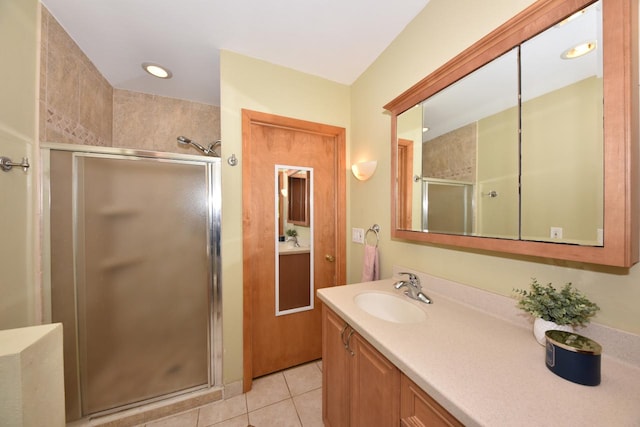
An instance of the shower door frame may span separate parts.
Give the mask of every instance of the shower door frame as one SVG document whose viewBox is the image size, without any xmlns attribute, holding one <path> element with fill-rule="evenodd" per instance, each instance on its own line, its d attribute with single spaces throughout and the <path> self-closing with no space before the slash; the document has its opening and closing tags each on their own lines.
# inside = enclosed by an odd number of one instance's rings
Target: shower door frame
<svg viewBox="0 0 640 427">
<path fill-rule="evenodd" d="M 50 206 L 50 151 L 65 151 L 104 158 L 125 159 L 139 159 L 186 163 L 191 164 L 203 164 L 206 168 L 207 191 L 209 201 L 207 209 L 207 243 L 209 293 L 208 352 L 209 356 L 208 371 L 208 384 L 174 392 L 100 412 L 99 414 L 106 414 L 158 401 L 198 390 L 223 387 L 222 376 L 222 304 L 220 243 L 221 239 L 221 159 L 217 157 L 207 157 L 203 156 L 120 148 L 89 146 L 58 143 L 41 143 L 42 193 L 42 279 L 43 318 L 45 322 L 52 322 L 51 273 Z M 76 305 L 75 343 L 78 347 L 78 314 Z M 77 294 L 77 283 L 74 276 L 74 289 Z M 79 373 L 80 365 L 76 363 L 76 368 Z M 78 388 L 78 399 L 82 398 Z"/>
</svg>

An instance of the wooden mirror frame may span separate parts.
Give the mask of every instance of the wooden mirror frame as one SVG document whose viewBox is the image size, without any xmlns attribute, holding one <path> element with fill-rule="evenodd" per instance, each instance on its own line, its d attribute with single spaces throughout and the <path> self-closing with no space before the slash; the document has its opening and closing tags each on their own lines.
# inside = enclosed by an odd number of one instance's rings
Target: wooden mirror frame
<svg viewBox="0 0 640 427">
<path fill-rule="evenodd" d="M 391 195 L 391 222 L 392 238 L 410 241 L 590 263 L 623 267 L 629 267 L 638 262 L 639 250 L 638 141 L 638 0 L 602 0 L 603 14 L 604 110 L 604 245 L 600 247 L 579 245 L 432 233 L 399 229 L 397 212 L 398 192 L 397 186 L 398 158 L 397 116 L 497 57 L 595 1 L 591 0 L 540 0 L 529 7 L 480 40 L 383 107 L 392 113 L 391 132 Z"/>
</svg>

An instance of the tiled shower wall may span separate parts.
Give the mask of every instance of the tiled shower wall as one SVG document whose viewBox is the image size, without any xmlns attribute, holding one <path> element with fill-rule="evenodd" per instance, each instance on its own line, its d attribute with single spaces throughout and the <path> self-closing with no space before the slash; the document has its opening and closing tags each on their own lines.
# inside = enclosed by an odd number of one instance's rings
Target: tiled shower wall
<svg viewBox="0 0 640 427">
<path fill-rule="evenodd" d="M 205 104 L 117 89 L 113 90 L 113 147 L 136 148 L 155 151 L 176 152 L 188 154 L 202 154 L 191 147 L 178 146 L 176 139 L 178 135 L 183 135 L 205 146 L 219 138 L 220 132 L 220 119 L 219 108 Z"/>
<path fill-rule="evenodd" d="M 476 170 L 476 156 L 477 124 L 473 123 L 428 141 L 423 144 L 423 156 L 422 160 L 423 170 L 423 176 L 427 177 L 468 182 L 475 182 Z"/>
<path fill-rule="evenodd" d="M 111 86 L 53 17 L 46 8 L 42 7 L 41 63 L 40 80 L 40 140 L 44 142 L 53 142 L 105 146 L 112 146 L 113 91 Z"/>
<path fill-rule="evenodd" d="M 49 12 L 46 8 L 42 6 L 42 19 L 40 105 L 40 141 L 53 142 L 196 154 L 200 154 L 191 148 L 178 146 L 176 136 L 184 135 L 206 146 L 220 137 L 220 107 L 176 99 L 144 94 L 113 88 Z"/>
</svg>

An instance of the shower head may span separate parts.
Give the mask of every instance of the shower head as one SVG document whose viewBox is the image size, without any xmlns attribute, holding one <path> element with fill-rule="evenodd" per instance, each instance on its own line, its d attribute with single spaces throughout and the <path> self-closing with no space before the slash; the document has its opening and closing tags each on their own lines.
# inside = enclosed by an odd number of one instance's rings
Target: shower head
<svg viewBox="0 0 640 427">
<path fill-rule="evenodd" d="M 192 140 L 183 136 L 179 136 L 178 135 L 177 140 L 180 144 L 187 145 L 191 144 L 192 142 Z"/>
<path fill-rule="evenodd" d="M 218 158 L 221 155 L 214 150 L 221 145 L 221 141 L 219 140 L 209 144 L 210 145 L 206 148 L 194 141 L 184 136 L 177 136 L 177 140 L 179 144 L 187 145 L 191 145 L 195 147 L 201 151 L 206 155 L 211 155 Z"/>
</svg>

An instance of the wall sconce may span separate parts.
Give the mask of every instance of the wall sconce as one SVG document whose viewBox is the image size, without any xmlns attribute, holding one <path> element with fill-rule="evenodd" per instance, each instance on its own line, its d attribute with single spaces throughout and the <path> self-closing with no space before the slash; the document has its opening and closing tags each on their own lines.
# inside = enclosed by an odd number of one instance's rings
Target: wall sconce
<svg viewBox="0 0 640 427">
<path fill-rule="evenodd" d="M 365 181 L 369 179 L 373 174 L 377 166 L 377 161 L 368 161 L 366 162 L 361 162 L 353 164 L 351 168 L 353 174 L 358 180 Z"/>
</svg>

